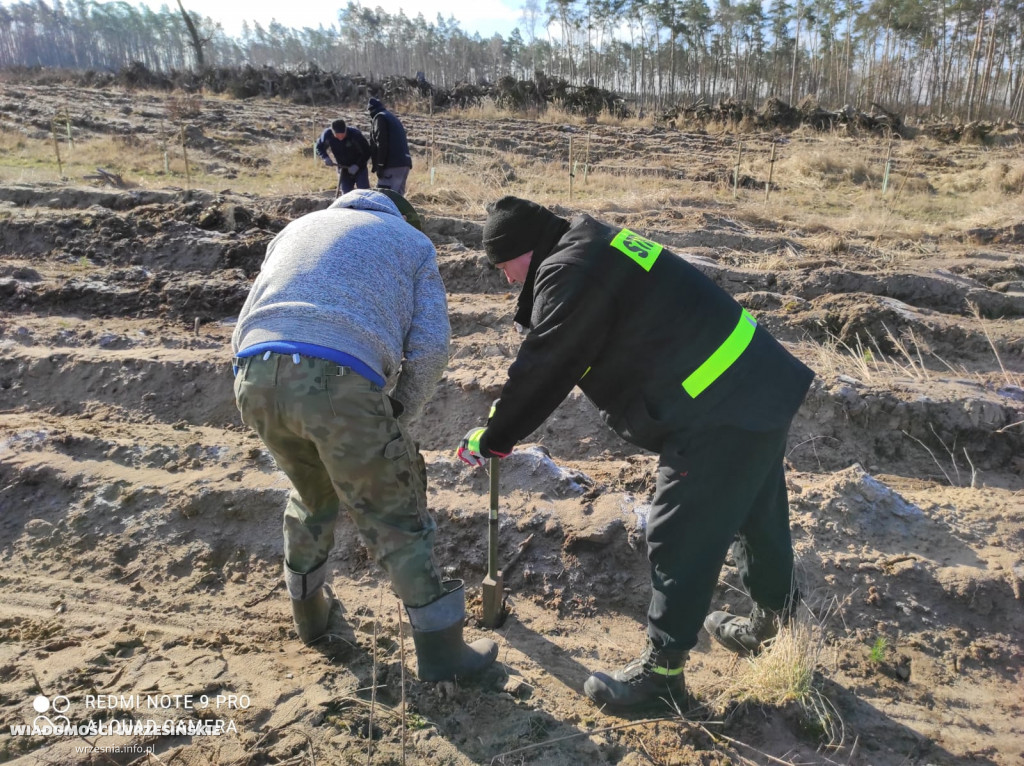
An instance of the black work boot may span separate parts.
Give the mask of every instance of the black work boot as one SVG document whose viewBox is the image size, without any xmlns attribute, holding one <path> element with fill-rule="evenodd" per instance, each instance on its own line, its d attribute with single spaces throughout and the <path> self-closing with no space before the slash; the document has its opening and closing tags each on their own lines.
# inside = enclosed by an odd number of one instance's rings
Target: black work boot
<svg viewBox="0 0 1024 766">
<path fill-rule="evenodd" d="M 405 606 L 413 631 L 414 644 L 416 649 L 419 679 L 423 681 L 436 681 L 453 680 L 476 674 L 492 665 L 497 655 L 498 645 L 489 639 L 479 639 L 467 645 L 462 638 L 466 611 L 464 586 L 460 579 L 443 583 L 446 593 L 429 604 L 418 607 Z"/>
<path fill-rule="evenodd" d="M 706 617 L 704 623 L 705 630 L 721 645 L 734 652 L 745 656 L 759 653 L 764 647 L 766 642 L 775 637 L 784 618 L 783 613 L 763 608 L 755 603 L 749 618 L 722 611 L 713 612 Z"/>
<path fill-rule="evenodd" d="M 293 618 L 298 636 L 306 644 L 312 644 L 326 633 L 328 625 L 332 602 L 325 585 L 326 573 L 326 561 L 309 573 L 299 573 L 292 570 L 286 562 L 284 568 L 286 585 L 291 597 Z"/>
<path fill-rule="evenodd" d="M 621 709 L 638 709 L 660 703 L 681 709 L 686 705 L 687 699 L 684 671 L 687 653 L 666 654 L 658 652 L 648 640 L 647 647 L 639 658 L 631 661 L 622 669 L 609 674 L 597 672 L 589 677 L 584 686 L 585 694 L 598 704 Z"/>
</svg>

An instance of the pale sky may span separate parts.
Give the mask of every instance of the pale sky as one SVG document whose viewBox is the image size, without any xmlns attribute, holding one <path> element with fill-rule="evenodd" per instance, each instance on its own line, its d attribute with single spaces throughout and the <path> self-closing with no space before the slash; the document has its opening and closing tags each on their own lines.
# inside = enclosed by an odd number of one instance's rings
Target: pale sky
<svg viewBox="0 0 1024 766">
<path fill-rule="evenodd" d="M 347 0 L 340 0 L 336 3 L 322 0 L 217 0 L 211 2 L 199 2 L 195 0 L 182 0 L 187 10 L 220 22 L 229 35 L 238 36 L 242 21 L 257 21 L 265 28 L 274 19 L 286 27 L 297 28 L 337 25 L 337 11 L 347 5 Z M 364 0 L 360 5 L 367 8 L 381 8 L 392 15 L 403 9 L 408 18 L 415 18 L 420 12 L 428 22 L 434 23 L 439 12 L 445 19 L 452 15 L 459 23 L 460 28 L 468 34 L 479 32 L 482 37 L 487 38 L 496 32 L 505 37 L 519 24 L 521 0 L 446 0 L 439 2 L 428 0 Z M 177 12 L 177 0 L 137 0 L 136 5 L 145 4 L 157 11 L 164 5 Z"/>
</svg>

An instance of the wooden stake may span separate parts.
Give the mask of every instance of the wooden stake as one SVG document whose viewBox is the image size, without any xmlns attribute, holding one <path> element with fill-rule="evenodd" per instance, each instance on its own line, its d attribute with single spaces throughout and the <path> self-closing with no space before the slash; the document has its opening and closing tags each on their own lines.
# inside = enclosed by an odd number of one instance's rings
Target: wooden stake
<svg viewBox="0 0 1024 766">
<path fill-rule="evenodd" d="M 186 179 L 186 188 L 190 190 L 191 185 L 189 164 L 187 155 L 186 138 L 186 133 L 185 126 L 182 125 L 180 134 L 181 136 L 181 143 L 185 167 Z"/>
<path fill-rule="evenodd" d="M 165 131 L 163 119 L 161 118 L 160 126 L 161 146 L 163 155 L 165 176 L 170 176 L 170 170 L 168 144 L 168 137 Z"/>
<path fill-rule="evenodd" d="M 434 186 L 435 176 L 435 124 L 432 111 L 433 110 L 432 99 L 431 101 L 431 123 L 430 146 L 430 185 Z"/>
<path fill-rule="evenodd" d="M 771 187 L 776 154 L 776 144 L 773 139 L 771 146 L 771 151 L 769 163 L 769 173 L 765 188 L 765 197 L 764 202 L 766 206 L 768 203 Z"/>
<path fill-rule="evenodd" d="M 573 139 L 571 134 L 569 137 L 569 160 L 568 164 L 569 176 L 569 201 L 571 202 L 573 198 L 573 180 L 574 176 L 573 169 Z"/>
<path fill-rule="evenodd" d="M 197 337 L 199 335 L 200 323 L 200 318 L 196 317 L 194 321 L 194 333 Z"/>
<path fill-rule="evenodd" d="M 65 110 L 65 120 L 67 139 L 69 146 L 73 148 L 74 146 L 74 141 L 72 135 L 72 127 L 69 109 L 66 105 Z"/>
<path fill-rule="evenodd" d="M 587 137 L 585 153 L 584 165 L 583 182 L 585 184 L 587 180 L 588 171 L 589 165 L 589 156 L 590 140 L 591 136 L 588 131 Z"/>
<path fill-rule="evenodd" d="M 884 197 L 887 191 L 889 181 L 891 166 L 892 143 L 891 139 L 888 146 L 883 178 L 882 191 L 882 196 Z"/>
<path fill-rule="evenodd" d="M 736 163 L 734 171 L 734 181 L 733 196 L 735 200 L 738 195 L 738 190 L 740 166 L 742 151 L 742 142 L 738 142 L 738 150 Z"/>
<path fill-rule="evenodd" d="M 62 164 L 56 130 L 56 122 L 55 120 L 51 122 L 51 129 L 54 149 L 55 151 L 58 167 L 59 178 L 63 180 L 63 175 Z"/>
</svg>

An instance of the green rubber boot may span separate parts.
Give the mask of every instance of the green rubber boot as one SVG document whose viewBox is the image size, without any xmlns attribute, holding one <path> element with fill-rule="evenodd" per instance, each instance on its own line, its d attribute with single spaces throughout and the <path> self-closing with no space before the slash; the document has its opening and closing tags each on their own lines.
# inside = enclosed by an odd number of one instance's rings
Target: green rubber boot
<svg viewBox="0 0 1024 766">
<path fill-rule="evenodd" d="M 412 627 L 418 667 L 417 674 L 421 681 L 447 681 L 474 675 L 490 667 L 497 656 L 498 645 L 490 639 L 479 639 L 468 645 L 463 639 L 465 613 L 465 592 L 462 580 L 443 582 L 446 593 L 431 603 L 420 607 L 405 607 Z"/>
<path fill-rule="evenodd" d="M 321 587 L 309 598 L 302 600 L 292 600 L 292 611 L 296 630 L 300 639 L 307 645 L 312 644 L 326 634 L 332 602 L 326 591 L 326 587 Z"/>
<path fill-rule="evenodd" d="M 333 599 L 328 592 L 325 584 L 327 563 L 325 562 L 308 573 L 298 573 L 291 569 L 286 562 L 284 567 L 286 583 L 291 599 L 293 618 L 298 636 L 302 642 L 308 645 L 314 643 L 326 633 Z"/>
</svg>

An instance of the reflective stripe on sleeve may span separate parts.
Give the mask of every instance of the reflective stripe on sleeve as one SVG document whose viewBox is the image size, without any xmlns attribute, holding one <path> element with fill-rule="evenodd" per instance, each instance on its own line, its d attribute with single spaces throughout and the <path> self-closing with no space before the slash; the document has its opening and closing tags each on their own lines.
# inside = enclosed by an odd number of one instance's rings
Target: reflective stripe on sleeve
<svg viewBox="0 0 1024 766">
<path fill-rule="evenodd" d="M 737 325 L 724 342 L 691 374 L 683 381 L 682 386 L 691 397 L 695 398 L 725 372 L 741 355 L 753 337 L 757 323 L 753 316 L 744 309 Z"/>
</svg>

